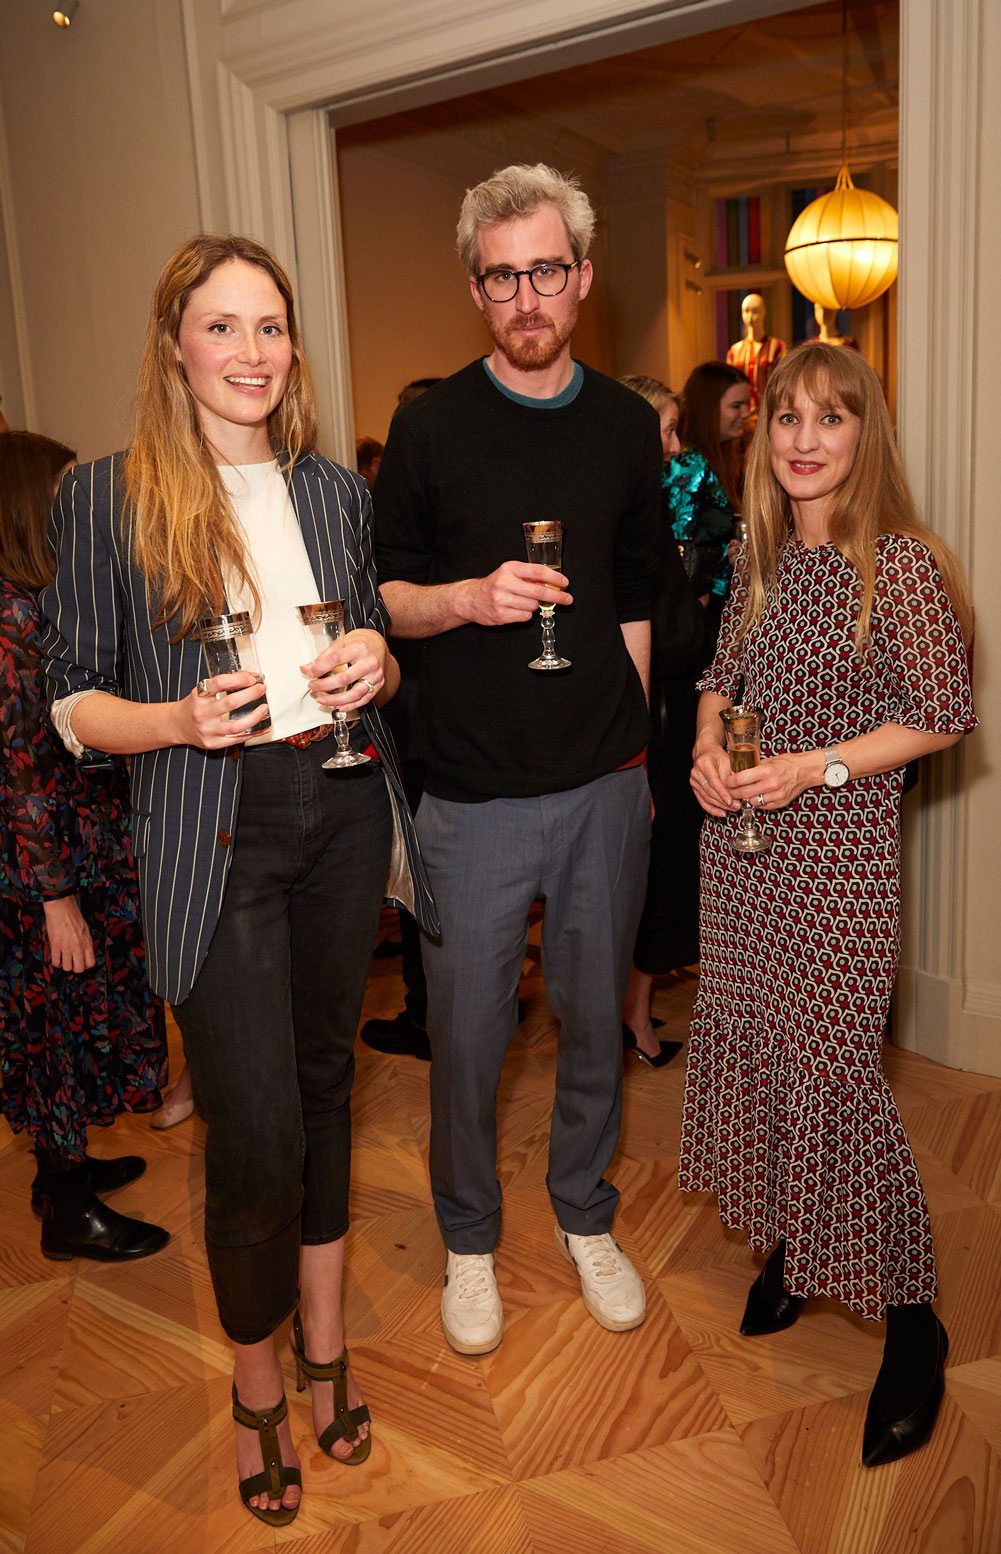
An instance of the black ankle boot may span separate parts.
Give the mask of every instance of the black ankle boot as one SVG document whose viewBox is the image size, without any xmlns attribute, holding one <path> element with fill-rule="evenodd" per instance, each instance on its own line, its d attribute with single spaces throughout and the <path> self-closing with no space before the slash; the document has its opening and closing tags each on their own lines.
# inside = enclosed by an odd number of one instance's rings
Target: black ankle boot
<svg viewBox="0 0 1001 1554">
<path fill-rule="evenodd" d="M 37 1170 L 31 1185 L 31 1209 L 40 1218 L 53 1190 L 66 1192 L 86 1181 L 94 1193 L 104 1194 L 114 1192 L 140 1177 L 146 1169 L 146 1161 L 142 1157 L 130 1155 L 109 1158 L 85 1157 L 83 1162 L 70 1166 L 36 1149 Z"/>
<path fill-rule="evenodd" d="M 863 1433 L 862 1464 L 869 1468 L 896 1461 L 919 1448 L 930 1437 L 944 1392 L 944 1365 L 948 1350 L 948 1334 L 929 1304 L 912 1304 L 888 1308 L 883 1360 L 870 1399 Z"/>
<path fill-rule="evenodd" d="M 803 1298 L 792 1295 L 784 1288 L 783 1281 L 785 1249 L 785 1239 L 780 1239 L 761 1272 L 750 1288 L 743 1318 L 740 1327 L 740 1334 L 747 1337 L 760 1336 L 781 1331 L 791 1326 L 797 1320 L 804 1302 Z"/>
<path fill-rule="evenodd" d="M 69 1161 L 61 1156 L 47 1152 L 36 1146 L 34 1151 L 36 1159 L 36 1172 L 31 1184 L 31 1209 L 40 1218 L 51 1199 L 58 1196 L 64 1196 L 87 1184 L 86 1160 L 77 1162 Z"/>
<path fill-rule="evenodd" d="M 83 1183 L 66 1190 L 50 1188 L 45 1204 L 41 1234 L 41 1249 L 44 1256 L 52 1260 L 69 1260 L 76 1255 L 104 1261 L 124 1261 L 151 1255 L 161 1249 L 169 1239 L 169 1233 L 163 1228 L 121 1215 L 98 1200 L 85 1177 Z"/>
</svg>

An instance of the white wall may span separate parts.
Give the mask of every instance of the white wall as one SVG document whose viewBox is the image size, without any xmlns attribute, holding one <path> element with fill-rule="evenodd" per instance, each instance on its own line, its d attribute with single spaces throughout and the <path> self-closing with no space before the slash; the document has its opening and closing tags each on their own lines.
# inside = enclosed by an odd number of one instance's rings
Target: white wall
<svg viewBox="0 0 1001 1554">
<path fill-rule="evenodd" d="M 16 217 L 8 236 L 20 274 L 23 308 L 20 323 L 29 348 L 31 394 L 23 408 L 30 427 L 73 445 L 85 460 L 122 446 L 153 283 L 168 254 L 199 227 L 192 134 L 179 0 L 84 0 L 70 30 L 55 27 L 48 4 L 19 2 L 0 5 L 0 104 L 6 141 L 9 207 Z M 0 325 L 0 389 L 14 401 L 23 395 L 8 324 Z M 4 268 L 0 266 L 0 307 L 3 303 Z"/>
</svg>

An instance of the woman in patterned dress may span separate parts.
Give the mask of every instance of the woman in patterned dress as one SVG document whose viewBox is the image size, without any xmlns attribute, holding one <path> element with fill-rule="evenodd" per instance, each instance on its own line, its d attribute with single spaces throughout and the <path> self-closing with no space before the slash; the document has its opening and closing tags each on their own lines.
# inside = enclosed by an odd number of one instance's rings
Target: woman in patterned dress
<svg viewBox="0 0 1001 1554">
<path fill-rule="evenodd" d="M 167 1231 L 114 1212 L 95 1195 L 124 1186 L 146 1170 L 139 1156 L 89 1158 L 86 1154 L 88 1124 L 109 1125 L 120 1111 L 146 1111 L 156 1106 L 167 1059 L 162 1007 L 147 986 L 136 880 L 128 838 L 127 807 L 120 772 L 112 767 L 87 774 L 78 768 L 46 725 L 38 589 L 51 580 L 53 568 L 44 537 L 55 484 L 76 455 L 59 443 L 27 432 L 0 433 L 0 990 L 0 1061 L 3 1077 L 2 1109 L 14 1132 L 28 1132 L 38 1167 L 31 1191 L 32 1208 L 42 1216 L 41 1249 L 50 1260 L 81 1255 L 110 1262 L 150 1255 L 167 1243 Z"/>
<path fill-rule="evenodd" d="M 860 355 L 812 342 L 789 352 L 770 378 L 752 449 L 745 494 L 748 539 L 724 619 L 716 656 L 702 680 L 692 785 L 707 815 L 702 838 L 701 983 L 693 1017 L 682 1132 L 681 1187 L 718 1193 L 723 1223 L 744 1229 L 754 1250 L 772 1253 L 750 1291 L 741 1331 L 748 1337 L 788 1327 L 808 1297 L 828 1296 L 887 1326 L 883 1360 L 868 1407 L 862 1461 L 870 1467 L 905 1455 L 928 1438 L 941 1397 L 948 1335 L 935 1314 L 936 1275 L 928 1213 L 914 1158 L 881 1066 L 881 1051 L 899 950 L 899 800 L 905 763 L 953 744 L 974 726 L 966 649 L 971 621 L 966 585 L 952 552 L 917 520 L 878 379 Z M 739 697 L 763 713 L 762 764 L 731 775 L 718 713 Z M 766 811 L 774 845 L 750 859 L 731 852 L 732 816 L 743 797 Z"/>
</svg>

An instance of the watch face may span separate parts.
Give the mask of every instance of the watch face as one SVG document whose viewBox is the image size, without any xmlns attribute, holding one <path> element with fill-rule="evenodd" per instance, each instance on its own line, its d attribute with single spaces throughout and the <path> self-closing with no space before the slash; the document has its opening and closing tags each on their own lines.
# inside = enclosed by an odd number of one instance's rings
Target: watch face
<svg viewBox="0 0 1001 1554">
<path fill-rule="evenodd" d="M 837 759 L 827 763 L 824 779 L 827 786 L 834 788 L 840 788 L 848 781 L 850 773 L 846 764 L 842 761 Z"/>
</svg>

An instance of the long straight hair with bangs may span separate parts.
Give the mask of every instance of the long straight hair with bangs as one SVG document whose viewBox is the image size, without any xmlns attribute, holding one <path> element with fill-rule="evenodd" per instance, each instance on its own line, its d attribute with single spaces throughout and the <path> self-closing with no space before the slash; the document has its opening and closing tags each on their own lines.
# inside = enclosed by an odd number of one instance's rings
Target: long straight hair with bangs
<svg viewBox="0 0 1001 1554">
<path fill-rule="evenodd" d="M 130 445 L 123 464 L 124 516 L 134 562 L 145 578 L 158 624 L 169 622 L 173 641 L 190 632 L 200 614 L 222 612 L 224 596 L 223 569 L 244 582 L 259 612 L 260 597 L 230 502 L 203 434 L 194 400 L 179 361 L 178 337 L 181 320 L 192 293 L 222 264 L 237 259 L 266 271 L 275 284 L 285 304 L 292 361 L 283 397 L 270 415 L 268 429 L 274 451 L 288 469 L 316 444 L 316 400 L 295 317 L 291 286 L 283 268 L 264 246 L 242 236 L 201 234 L 184 244 L 168 261 L 155 285 L 141 363 Z"/>
<path fill-rule="evenodd" d="M 948 545 L 919 519 L 897 448 L 879 377 L 859 353 L 852 349 L 810 340 L 788 352 L 769 376 L 748 462 L 744 488 L 744 514 L 747 532 L 744 558 L 748 587 L 747 600 L 740 628 L 741 638 L 759 617 L 774 584 L 782 550 L 790 538 L 791 506 L 789 497 L 772 472 L 769 430 L 773 416 L 791 406 L 799 386 L 820 407 L 841 405 L 861 420 L 860 438 L 852 470 L 833 500 L 829 537 L 858 573 L 860 586 L 855 646 L 862 657 L 868 652 L 876 570 L 876 539 L 882 532 L 911 536 L 931 549 L 968 644 L 972 633 L 972 607 L 962 567 Z"/>
<path fill-rule="evenodd" d="M 54 565 L 46 540 L 47 523 L 52 505 L 54 487 L 62 471 L 75 461 L 76 455 L 71 449 L 47 437 L 26 431 L 8 431 L 0 434 L 0 575 L 30 591 L 38 591 L 53 579 Z"/>
</svg>

